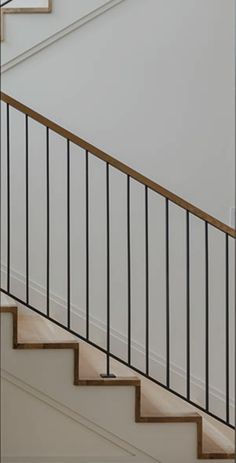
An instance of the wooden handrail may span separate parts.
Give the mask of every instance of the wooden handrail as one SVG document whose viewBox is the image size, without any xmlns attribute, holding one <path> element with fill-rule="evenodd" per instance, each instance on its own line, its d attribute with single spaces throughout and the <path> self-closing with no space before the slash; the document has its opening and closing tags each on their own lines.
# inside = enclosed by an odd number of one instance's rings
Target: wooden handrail
<svg viewBox="0 0 236 463">
<path fill-rule="evenodd" d="M 141 174 L 120 161 L 87 142 L 76 135 L 55 123 L 28 107 L 6 94 L 2 92 L 0 94 L 1 100 L 13 107 L 17 110 L 27 115 L 31 118 L 65 138 L 107 163 L 133 179 L 149 188 L 197 217 L 205 221 L 209 224 L 236 239 L 236 230 L 232 228 L 195 206 L 146 177 Z"/>
</svg>

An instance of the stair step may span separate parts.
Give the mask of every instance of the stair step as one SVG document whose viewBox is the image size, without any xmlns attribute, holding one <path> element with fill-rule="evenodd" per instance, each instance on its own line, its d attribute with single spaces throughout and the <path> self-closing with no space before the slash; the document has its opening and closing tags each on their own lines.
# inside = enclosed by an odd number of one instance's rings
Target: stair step
<svg viewBox="0 0 236 463">
<path fill-rule="evenodd" d="M 23 7 L 17 7 L 14 5 L 14 1 L 8 6 L 1 8 L 0 15 L 1 30 L 0 31 L 0 41 L 4 41 L 4 16 L 10 14 L 45 14 L 51 13 L 52 9 L 52 0 L 46 0 L 45 2 L 45 6 L 35 6 L 35 1 L 34 3 L 33 1 L 31 6 Z"/>
<path fill-rule="evenodd" d="M 22 307 L 17 309 L 14 301 L 1 294 L 1 312 L 12 312 L 15 318 L 18 313 L 18 338 L 16 347 L 20 349 L 57 349 L 70 348 L 75 350 L 75 374 L 78 378 L 78 363 L 79 365 L 79 379 L 75 380 L 75 384 L 79 386 L 132 386 L 136 388 L 136 421 L 144 423 L 181 423 L 193 422 L 197 424 L 198 434 L 198 443 L 200 447 L 199 458 L 210 459 L 234 459 L 234 431 L 228 428 L 207 415 L 197 411 L 192 405 L 184 402 L 166 390 L 139 375 L 132 376 L 132 371 L 125 366 L 112 359 L 111 368 L 116 375 L 115 379 L 101 379 L 100 374 L 104 369 L 104 354 L 83 342 L 78 343 L 78 338 L 76 338 L 46 319 Z"/>
</svg>

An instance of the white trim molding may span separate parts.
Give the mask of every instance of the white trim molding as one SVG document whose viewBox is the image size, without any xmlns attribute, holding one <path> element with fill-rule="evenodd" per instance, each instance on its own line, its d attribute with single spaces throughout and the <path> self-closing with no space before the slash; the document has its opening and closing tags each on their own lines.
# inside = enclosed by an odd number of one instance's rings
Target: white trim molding
<svg viewBox="0 0 236 463">
<path fill-rule="evenodd" d="M 62 29 L 36 45 L 32 47 L 20 54 L 15 58 L 11 59 L 1 66 L 1 72 L 2 74 L 6 72 L 22 62 L 58 41 L 76 30 L 104 13 L 114 7 L 125 1 L 126 0 L 111 0 L 101 6 Z"/>
</svg>

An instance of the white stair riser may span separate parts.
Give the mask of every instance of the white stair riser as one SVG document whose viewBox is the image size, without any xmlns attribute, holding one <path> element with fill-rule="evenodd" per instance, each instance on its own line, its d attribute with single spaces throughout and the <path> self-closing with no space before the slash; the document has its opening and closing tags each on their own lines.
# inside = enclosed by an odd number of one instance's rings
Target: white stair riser
<svg viewBox="0 0 236 463">
<path fill-rule="evenodd" d="M 133 446 L 148 454 L 162 463 L 197 463 L 196 452 L 196 426 L 192 424 L 135 424 L 134 419 L 134 387 L 78 387 L 73 385 L 73 351 L 57 350 L 12 350 L 12 318 L 9 313 L 2 317 L 2 342 L 4 346 L 2 358 L 2 368 L 26 383 L 62 404 L 80 415 L 114 434 L 119 438 L 129 442 Z M 171 441 L 171 446 L 167 444 Z"/>
</svg>

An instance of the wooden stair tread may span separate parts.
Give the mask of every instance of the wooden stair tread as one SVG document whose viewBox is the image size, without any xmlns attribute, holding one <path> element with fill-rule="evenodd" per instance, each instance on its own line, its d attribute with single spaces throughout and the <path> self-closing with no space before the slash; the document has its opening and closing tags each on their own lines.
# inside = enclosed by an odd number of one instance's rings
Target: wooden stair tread
<svg viewBox="0 0 236 463">
<path fill-rule="evenodd" d="M 78 342 L 78 338 L 77 338 L 61 328 L 51 322 L 45 318 L 41 317 L 37 314 L 33 313 L 29 316 L 24 308 L 19 310 L 19 335 L 18 337 L 20 341 L 31 342 L 69 342 L 75 341 Z"/>
<path fill-rule="evenodd" d="M 230 440 L 224 433 L 217 430 L 216 426 L 212 425 L 207 422 L 207 420 L 204 420 L 203 430 L 204 434 L 203 439 L 203 448 L 204 448 L 206 452 L 217 453 L 221 452 L 232 453 L 234 452 L 234 441 Z M 232 434 L 235 434 L 234 433 L 232 429 Z"/>
<path fill-rule="evenodd" d="M 160 410 L 150 414 L 145 414 L 141 408 L 141 403 L 144 399 L 145 395 L 141 393 L 141 380 L 139 376 L 120 376 L 110 379 L 105 379 L 98 376 L 97 372 L 89 376 L 79 372 L 80 349 L 84 350 L 83 355 L 85 355 L 84 343 L 79 343 L 75 341 L 75 337 L 68 335 L 71 339 L 55 341 L 54 339 L 50 341 L 42 341 L 43 326 L 48 328 L 48 332 L 52 333 L 52 328 L 47 319 L 40 320 L 40 316 L 30 317 L 31 321 L 26 321 L 27 313 L 18 309 L 12 302 L 6 301 L 1 296 L 1 303 L 0 312 L 5 313 L 11 313 L 13 316 L 13 347 L 17 349 L 72 349 L 74 352 L 74 384 L 78 386 L 130 386 L 135 387 L 135 421 L 141 423 L 186 423 L 191 422 L 197 424 L 197 451 L 199 459 L 234 459 L 235 456 L 232 443 L 218 432 L 214 434 L 214 428 L 212 424 L 206 423 L 201 414 L 194 412 L 170 413 Z M 18 338 L 18 329 L 21 330 L 21 338 Z M 57 330 L 53 330 L 53 336 L 58 335 Z M 39 322 L 41 326 L 40 330 L 36 326 Z M 28 328 L 22 328 L 26 322 Z M 59 333 L 64 338 L 64 333 Z M 24 342 L 21 341 L 24 334 Z M 35 339 L 32 343 L 32 335 Z M 204 422 L 204 432 L 203 429 L 203 420 Z M 159 387 L 158 391 L 162 388 Z"/>
<path fill-rule="evenodd" d="M 202 416 L 204 425 L 203 426 L 203 444 L 204 452 L 213 453 L 234 453 L 234 430 L 231 429 L 213 419 L 203 412 L 199 410 L 196 414 Z M 177 398 L 173 397 L 170 401 L 167 395 L 171 395 L 166 391 L 159 391 L 162 396 L 161 400 L 151 400 L 155 397 L 151 391 L 151 387 L 154 391 L 155 385 L 148 385 L 148 389 L 142 394 L 142 412 L 150 416 L 154 416 L 157 414 L 160 416 L 172 416 L 172 409 L 181 416 L 192 415 L 195 410 L 193 406 L 187 403 L 181 405 Z M 144 385 L 142 384 L 142 389 L 146 389 Z"/>
<path fill-rule="evenodd" d="M 77 383 L 78 385 L 97 386 L 113 386 L 117 385 L 122 386 L 138 386 L 140 385 L 140 381 L 138 378 L 134 377 L 128 377 L 108 378 L 103 378 L 99 377 L 93 378 L 82 378 L 80 377 Z"/>
<path fill-rule="evenodd" d="M 211 438 L 204 433 L 203 446 L 205 452 L 212 453 L 218 453 L 222 452 L 233 453 L 234 451 L 232 443 L 230 446 L 226 447 L 225 444 L 221 445 L 217 442 L 217 439 Z"/>
</svg>

